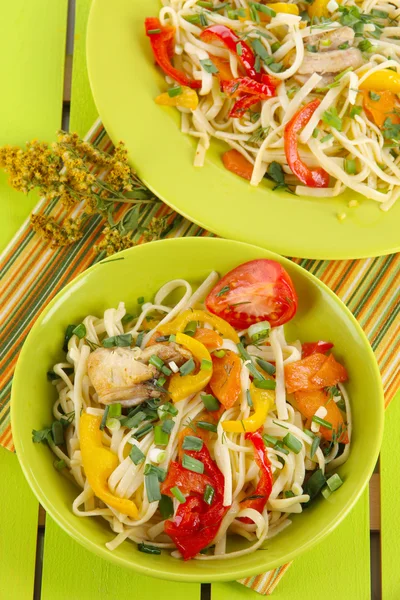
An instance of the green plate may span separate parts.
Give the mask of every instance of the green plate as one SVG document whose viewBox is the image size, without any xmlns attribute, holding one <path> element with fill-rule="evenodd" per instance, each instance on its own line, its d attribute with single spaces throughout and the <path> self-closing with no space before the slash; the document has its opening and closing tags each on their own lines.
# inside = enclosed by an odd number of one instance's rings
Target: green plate
<svg viewBox="0 0 400 600">
<path fill-rule="evenodd" d="M 297 265 L 272 253 L 243 243 L 213 238 L 183 238 L 156 242 L 125 251 L 119 255 L 120 260 L 107 260 L 87 270 L 62 290 L 39 316 L 24 345 L 17 365 L 12 392 L 11 415 L 13 436 L 18 456 L 28 482 L 41 503 L 55 521 L 69 534 L 88 549 L 109 560 L 153 576 L 171 580 L 203 581 L 232 580 L 259 573 L 287 562 L 314 545 L 334 529 L 351 509 L 367 484 L 377 460 L 383 430 L 383 397 L 378 367 L 368 342 L 356 320 L 336 296 L 320 281 Z M 138 552 L 134 543 L 126 542 L 112 553 L 103 545 L 115 537 L 103 519 L 80 518 L 73 515 L 71 505 L 78 492 L 76 487 L 53 468 L 54 457 L 45 445 L 31 443 L 31 430 L 46 427 L 52 421 L 52 405 L 55 399 L 54 387 L 46 381 L 46 371 L 64 355 L 61 350 L 66 325 L 79 322 L 88 314 L 102 315 L 103 311 L 123 300 L 129 312 L 135 311 L 136 299 L 142 295 L 148 300 L 160 286 L 170 279 L 185 278 L 197 286 L 214 268 L 222 274 L 243 262 L 264 257 L 280 261 L 290 273 L 299 296 L 299 308 L 295 318 L 286 329 L 289 339 L 299 338 L 304 341 L 326 339 L 334 342 L 336 356 L 345 364 L 349 374 L 348 390 L 350 394 L 354 421 L 354 434 L 350 458 L 339 470 L 345 484 L 326 501 L 322 498 L 303 513 L 293 518 L 293 524 L 266 544 L 266 549 L 235 559 L 206 562 L 197 561 L 181 562 L 166 555 L 152 556 Z"/>
<path fill-rule="evenodd" d="M 104 124 L 112 139 L 125 141 L 131 160 L 139 175 L 156 195 L 180 213 L 204 228 L 221 236 L 256 244 L 287 256 L 320 259 L 346 259 L 382 255 L 400 250 L 400 201 L 388 213 L 382 212 L 376 202 L 364 199 L 350 191 L 336 199 L 301 198 L 284 192 L 273 192 L 266 181 L 258 188 L 251 187 L 248 182 L 225 170 L 219 157 L 228 146 L 213 141 L 203 168 L 194 168 L 193 163 L 196 141 L 180 132 L 180 118 L 177 110 L 156 105 L 153 99 L 167 87 L 160 69 L 155 66 L 149 42 L 144 33 L 144 20 L 146 16 L 156 16 L 162 3 L 158 0 L 94 0 L 89 20 L 87 43 L 89 75 L 96 104 Z M 354 198 L 361 200 L 358 208 L 348 208 L 348 201 Z M 348 217 L 341 223 L 336 216 L 344 211 Z"/>
</svg>

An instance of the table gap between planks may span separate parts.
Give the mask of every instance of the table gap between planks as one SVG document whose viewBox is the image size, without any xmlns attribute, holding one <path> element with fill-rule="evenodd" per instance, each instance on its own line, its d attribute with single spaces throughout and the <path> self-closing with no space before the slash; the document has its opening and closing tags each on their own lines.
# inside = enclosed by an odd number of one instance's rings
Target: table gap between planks
<svg viewBox="0 0 400 600">
<path fill-rule="evenodd" d="M 0 600 L 68 600 L 109 600 L 125 596 L 143 600 L 150 594 L 162 599 L 172 596 L 178 600 L 224 600 L 257 600 L 258 594 L 236 583 L 223 583 L 210 586 L 159 581 L 112 565 L 92 555 L 66 535 L 43 511 L 27 486 L 15 456 L 0 448 L 0 508 Z M 36 138 L 51 141 L 62 124 L 84 136 L 97 115 L 87 76 L 85 49 L 86 28 L 91 0 L 21 0 L 3 5 L 0 42 L 0 67 L 6 93 L 0 97 L 0 144 L 22 144 L 28 139 Z M 396 528 L 400 515 L 400 478 L 393 476 L 400 447 L 396 425 L 400 418 L 400 397 L 390 406 L 381 456 L 381 476 L 375 472 L 369 487 L 346 520 L 321 544 L 295 561 L 273 594 L 275 600 L 325 600 L 327 595 L 343 600 L 364 600 L 373 599 L 396 600 L 400 597 L 400 586 L 397 563 L 400 556 L 400 543 Z M 37 201 L 37 196 L 22 197 L 7 186 L 5 176 L 0 173 L 0 248 L 4 247 Z"/>
</svg>

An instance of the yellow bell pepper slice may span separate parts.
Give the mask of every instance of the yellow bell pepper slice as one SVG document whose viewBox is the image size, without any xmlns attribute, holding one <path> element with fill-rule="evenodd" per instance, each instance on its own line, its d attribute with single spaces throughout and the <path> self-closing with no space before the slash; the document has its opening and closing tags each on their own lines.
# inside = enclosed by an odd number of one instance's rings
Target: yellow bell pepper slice
<svg viewBox="0 0 400 600">
<path fill-rule="evenodd" d="M 199 102 L 197 94 L 195 90 L 185 86 L 181 86 L 181 93 L 171 97 L 167 92 L 160 95 L 156 97 L 155 102 L 160 105 L 188 108 L 194 110 L 197 108 Z"/>
<path fill-rule="evenodd" d="M 239 337 L 234 328 L 225 321 L 219 317 L 202 310 L 191 310 L 189 309 L 170 322 L 159 327 L 158 330 L 162 335 L 169 335 L 178 332 L 183 332 L 190 321 L 197 321 L 203 323 L 207 323 L 214 327 L 222 336 L 236 343 L 239 343 Z"/>
<path fill-rule="evenodd" d="M 381 91 L 389 91 L 395 93 L 400 93 L 400 74 L 389 69 L 382 69 L 384 70 L 377 71 L 368 76 L 359 86 L 359 90 L 367 90 L 380 92 Z"/>
<path fill-rule="evenodd" d="M 250 393 L 254 408 L 254 413 L 248 418 L 243 420 L 229 421 L 223 421 L 222 424 L 224 431 L 233 433 L 254 432 L 264 425 L 268 414 L 275 402 L 275 392 L 272 390 L 267 390 L 256 388 L 252 382 L 250 389 Z"/>
<path fill-rule="evenodd" d="M 307 7 L 307 11 L 310 18 L 314 18 L 329 17 L 329 12 L 327 6 L 330 0 L 315 0 L 312 4 Z"/>
<path fill-rule="evenodd" d="M 118 457 L 110 450 L 102 444 L 102 433 L 100 429 L 101 417 L 89 414 L 84 412 L 81 416 L 80 421 L 80 446 L 83 466 L 86 476 L 93 491 L 96 496 L 108 505 L 120 512 L 134 519 L 138 519 L 138 507 L 130 500 L 114 496 L 110 490 L 107 481 L 111 474 L 119 464 Z"/>
<path fill-rule="evenodd" d="M 203 389 L 211 379 L 213 371 L 211 365 L 211 369 L 202 369 L 196 374 L 191 374 L 182 376 L 178 373 L 174 374 L 170 379 L 168 391 L 173 401 L 178 402 L 192 395 L 197 393 Z M 182 333 L 178 332 L 176 335 L 176 343 L 186 347 L 192 354 L 192 356 L 201 364 L 202 359 L 209 361 L 212 365 L 211 357 L 206 347 L 198 341 Z"/>
</svg>

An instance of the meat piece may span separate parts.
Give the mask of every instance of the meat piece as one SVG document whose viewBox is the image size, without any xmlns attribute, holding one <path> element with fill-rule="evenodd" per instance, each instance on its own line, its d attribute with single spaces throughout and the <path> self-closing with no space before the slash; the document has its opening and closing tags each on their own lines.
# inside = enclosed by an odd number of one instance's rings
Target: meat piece
<svg viewBox="0 0 400 600">
<path fill-rule="evenodd" d="M 146 398 L 151 397 L 155 386 L 148 383 L 156 377 L 158 372 L 154 366 L 145 364 L 137 359 L 137 350 L 128 348 L 99 348 L 89 355 L 88 364 L 88 373 L 90 380 L 98 395 L 100 403 L 107 404 L 114 402 L 121 402 L 128 406 L 140 403 Z M 160 396 L 159 391 L 155 396 Z M 124 401 L 130 401 L 129 405 Z"/>
<path fill-rule="evenodd" d="M 147 363 L 152 355 L 156 355 L 167 364 L 172 361 L 176 363 L 178 367 L 191 358 L 191 353 L 175 343 L 171 342 L 167 344 L 155 344 L 143 350 L 139 358 L 141 362 Z"/>
<path fill-rule="evenodd" d="M 319 52 L 325 52 L 337 50 L 339 46 L 347 42 L 349 46 L 353 45 L 355 34 L 354 30 L 350 27 L 344 26 L 329 31 L 319 30 L 314 30 L 313 35 L 304 38 L 304 44 L 308 44 L 316 47 Z M 328 43 L 328 39 L 331 43 L 328 45 L 324 45 L 320 43 L 322 42 Z"/>
<path fill-rule="evenodd" d="M 317 73 L 321 74 L 332 73 L 339 73 L 350 67 L 356 69 L 363 64 L 363 58 L 359 49 L 355 48 L 351 48 L 347 50 L 336 50 L 329 52 L 320 52 L 314 53 L 305 51 L 304 59 L 297 72 L 299 75 Z"/>
</svg>

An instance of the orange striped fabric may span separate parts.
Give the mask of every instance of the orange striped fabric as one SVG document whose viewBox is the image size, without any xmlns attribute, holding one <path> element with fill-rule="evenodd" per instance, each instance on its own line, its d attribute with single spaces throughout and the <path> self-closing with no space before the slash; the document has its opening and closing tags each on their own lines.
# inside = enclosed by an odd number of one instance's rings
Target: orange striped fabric
<svg viewBox="0 0 400 600">
<path fill-rule="evenodd" d="M 60 289 L 77 275 L 96 261 L 93 245 L 101 238 L 102 223 L 99 217 L 93 217 L 82 239 L 70 247 L 51 249 L 32 231 L 28 218 L 0 257 L 0 276 L 2 283 L 0 295 L 0 322 L 2 326 L 0 338 L 0 445 L 10 450 L 14 450 L 10 425 L 10 395 L 13 373 L 20 349 L 26 336 L 42 309 Z M 380 367 L 387 406 L 400 386 L 398 313 L 400 308 L 398 289 L 400 265 L 399 254 L 384 257 L 342 261 L 321 261 L 294 259 L 297 263 L 321 279 L 344 301 L 359 321 L 367 335 L 374 350 Z M 157 205 L 146 210 L 133 237 L 136 243 L 143 243 L 142 228 L 150 223 L 153 217 L 167 216 L 171 227 L 168 237 L 181 236 L 207 236 L 212 235 L 179 215 L 164 205 Z M 272 592 L 289 565 L 284 565 L 265 573 L 241 580 L 243 584 L 266 596 Z M 85 138 L 103 150 L 111 149 L 111 143 L 101 123 L 97 122 Z M 58 205 L 56 200 L 47 203 L 42 200 L 35 209 L 36 213 L 53 216 L 57 220 L 67 216 L 63 208 Z"/>
</svg>

